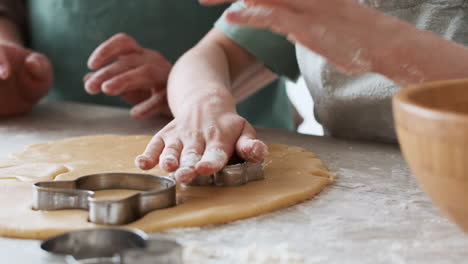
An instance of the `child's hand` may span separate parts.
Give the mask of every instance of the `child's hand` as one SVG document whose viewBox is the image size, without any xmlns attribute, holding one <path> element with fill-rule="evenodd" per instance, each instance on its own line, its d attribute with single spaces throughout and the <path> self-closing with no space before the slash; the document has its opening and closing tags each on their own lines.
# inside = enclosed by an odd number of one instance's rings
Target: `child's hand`
<svg viewBox="0 0 468 264">
<path fill-rule="evenodd" d="M 382 41 L 388 41 L 392 32 L 381 33 L 377 24 L 381 23 L 379 19 L 383 14 L 359 3 L 355 0 L 244 0 L 246 7 L 239 11 L 230 11 L 226 13 L 226 17 L 230 22 L 254 27 L 267 28 L 285 35 L 292 41 L 300 44 L 327 58 L 328 61 L 347 73 L 356 74 L 374 71 L 373 58 Z M 203 4 L 216 4 L 224 2 L 235 2 L 231 0 L 198 0 Z"/>
<path fill-rule="evenodd" d="M 263 160 L 268 152 L 266 145 L 262 142 L 256 139 L 255 130 L 247 121 L 233 112 L 225 111 L 220 112 L 212 109 L 205 110 L 195 109 L 176 118 L 154 136 L 142 155 L 138 156 L 135 161 L 137 166 L 142 169 L 147 170 L 152 168 L 159 163 L 161 168 L 168 172 L 175 172 L 176 179 L 183 183 L 188 183 L 197 175 L 210 175 L 222 169 L 234 151 L 245 160 L 256 162 Z"/>
<path fill-rule="evenodd" d="M 170 114 L 167 103 L 166 96 L 166 86 L 168 77 L 172 64 L 157 52 L 141 47 L 134 39 L 127 35 L 121 33 L 115 35 L 111 38 L 99 46 L 91 55 L 88 62 L 88 67 L 97 71 L 87 74 L 84 79 L 86 91 L 91 94 L 96 94 L 100 92 L 113 96 L 118 95 L 131 104 L 135 105 L 131 111 L 131 115 L 136 118 L 144 118 L 154 114 L 161 113 Z"/>
<path fill-rule="evenodd" d="M 30 111 L 33 105 L 42 97 L 47 93 L 51 86 L 53 79 L 53 71 L 52 66 L 48 58 L 43 55 L 23 47 L 19 44 L 11 42 L 0 42 L 0 116 L 5 116 L 18 114 Z"/>
</svg>

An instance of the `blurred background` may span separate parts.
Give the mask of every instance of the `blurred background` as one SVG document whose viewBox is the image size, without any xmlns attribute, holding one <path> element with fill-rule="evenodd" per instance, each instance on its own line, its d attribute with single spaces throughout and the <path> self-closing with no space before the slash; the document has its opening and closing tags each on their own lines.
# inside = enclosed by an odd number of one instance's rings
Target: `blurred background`
<svg viewBox="0 0 468 264">
<path fill-rule="evenodd" d="M 301 115 L 304 119 L 304 121 L 301 125 L 298 130 L 299 133 L 314 135 L 323 135 L 323 129 L 321 125 L 316 121 L 313 112 L 313 101 L 309 92 L 306 86 L 303 78 L 301 77 L 297 83 L 288 82 L 287 87 L 287 92 L 292 102 L 295 106 Z"/>
</svg>

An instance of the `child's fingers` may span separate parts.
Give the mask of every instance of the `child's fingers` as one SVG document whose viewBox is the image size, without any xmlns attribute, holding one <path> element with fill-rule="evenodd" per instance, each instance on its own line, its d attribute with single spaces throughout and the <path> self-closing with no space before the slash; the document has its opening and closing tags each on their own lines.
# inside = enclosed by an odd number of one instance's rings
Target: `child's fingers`
<svg viewBox="0 0 468 264">
<path fill-rule="evenodd" d="M 213 144 L 209 145 L 208 144 L 201 160 L 197 163 L 195 167 L 197 173 L 206 176 L 210 175 L 220 170 L 227 164 L 229 155 L 225 148 L 222 148 Z"/>
<path fill-rule="evenodd" d="M 254 128 L 250 124 L 246 123 L 245 124 L 244 128 L 240 137 L 236 144 L 236 151 L 241 158 L 247 161 L 254 162 L 260 162 L 265 158 L 268 153 L 268 149 L 266 145 L 261 141 L 256 138 L 256 134 Z"/>
<path fill-rule="evenodd" d="M 131 105 L 134 106 L 146 100 L 151 97 L 152 93 L 151 90 L 135 90 L 127 92 L 121 94 L 121 98 L 126 102 Z"/>
<path fill-rule="evenodd" d="M 158 86 L 166 82 L 168 76 L 166 72 L 161 70 L 157 65 L 153 64 L 146 64 L 135 68 L 123 73 L 111 79 L 106 81 L 102 84 L 102 88 L 104 92 L 110 95 L 117 95 L 130 90 L 141 89 L 147 87 L 153 87 Z"/>
<path fill-rule="evenodd" d="M 158 165 L 160 155 L 164 147 L 164 142 L 160 136 L 159 135 L 155 135 L 151 140 L 147 146 L 144 152 L 135 159 L 135 165 L 139 168 L 143 170 L 147 170 L 151 169 L 156 166 L 157 163 Z"/>
<path fill-rule="evenodd" d="M 108 64 L 120 57 L 134 52 L 139 53 L 143 51 L 143 48 L 131 37 L 123 33 L 120 33 L 115 35 L 108 40 L 101 44 L 91 55 L 88 61 L 88 66 L 90 69 L 97 70 L 103 66 Z"/>
<path fill-rule="evenodd" d="M 181 151 L 183 147 L 183 146 L 180 140 L 176 139 L 167 139 L 169 140 L 165 140 L 165 147 L 161 155 L 160 154 L 159 162 L 160 166 L 164 171 L 168 172 L 172 172 L 176 171 L 179 167 L 179 160 Z"/>
<path fill-rule="evenodd" d="M 201 160 L 204 149 L 204 141 L 197 141 L 195 140 L 191 143 L 187 143 L 187 146 L 184 145 L 184 148 L 181 155 L 180 162 L 180 166 L 177 170 L 175 174 L 177 181 L 184 183 L 190 183 L 197 174 L 195 168 L 196 164 Z"/>
<path fill-rule="evenodd" d="M 130 114 L 133 118 L 139 119 L 143 119 L 161 112 L 166 105 L 165 101 L 166 99 L 166 92 L 165 90 L 160 92 L 154 93 L 149 98 L 138 104 L 132 107 Z"/>
<path fill-rule="evenodd" d="M 129 60 L 119 60 L 106 66 L 95 72 L 85 81 L 85 90 L 90 94 L 96 94 L 102 91 L 109 95 L 115 95 L 110 91 L 106 91 L 103 87 L 103 83 L 114 77 L 131 69 L 137 66 L 137 64 L 133 63 Z"/>
</svg>

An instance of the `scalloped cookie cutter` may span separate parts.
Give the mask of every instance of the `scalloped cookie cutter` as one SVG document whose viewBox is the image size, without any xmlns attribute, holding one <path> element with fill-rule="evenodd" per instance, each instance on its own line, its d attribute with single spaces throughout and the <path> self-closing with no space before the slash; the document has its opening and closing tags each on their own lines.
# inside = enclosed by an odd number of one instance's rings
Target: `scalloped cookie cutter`
<svg viewBox="0 0 468 264">
<path fill-rule="evenodd" d="M 244 185 L 250 182 L 255 181 L 264 180 L 264 172 L 263 161 L 258 163 L 246 162 L 236 163 L 225 167 L 220 171 L 210 176 L 206 176 L 198 175 L 188 186 L 208 186 L 212 185 L 216 186 L 229 187 Z"/>
<path fill-rule="evenodd" d="M 147 174 L 125 173 L 102 173 L 79 177 L 75 180 L 69 181 L 54 181 L 38 182 L 33 185 L 33 210 L 42 210 L 82 209 L 89 211 L 89 221 L 96 224 L 117 225 L 127 224 L 140 218 L 149 212 L 158 209 L 168 208 L 176 205 L 176 183 L 173 179 Z M 142 191 L 126 198 L 118 200 L 98 200 L 93 197 L 95 191 L 108 189 L 125 189 L 140 190 Z"/>
</svg>

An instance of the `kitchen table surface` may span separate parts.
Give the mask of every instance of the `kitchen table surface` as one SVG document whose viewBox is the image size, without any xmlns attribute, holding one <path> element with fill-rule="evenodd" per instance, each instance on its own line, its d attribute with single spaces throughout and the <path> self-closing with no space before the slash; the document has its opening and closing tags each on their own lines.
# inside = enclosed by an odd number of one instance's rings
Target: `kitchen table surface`
<svg viewBox="0 0 468 264">
<path fill-rule="evenodd" d="M 336 183 L 328 187 L 314 198 L 297 205 L 253 218 L 215 226 L 171 230 L 151 235 L 177 239 L 184 247 L 185 263 L 231 263 L 235 264 L 250 263 L 458 263 L 468 263 L 468 235 L 463 234 L 457 227 L 442 216 L 416 184 L 397 146 L 346 141 L 325 137 L 310 136 L 270 129 L 258 129 L 259 137 L 268 142 L 297 145 L 317 154 L 338 177 Z M 0 157 L 21 150 L 28 144 L 86 135 L 103 134 L 152 134 L 162 128 L 168 119 L 156 118 L 141 121 L 132 119 L 126 109 L 72 103 L 46 102 L 36 107 L 32 113 L 19 117 L 0 119 Z M 0 263 L 52 263 L 50 257 L 40 249 L 38 241 L 0 238 Z M 56 259 L 53 263 L 62 263 Z"/>
</svg>

